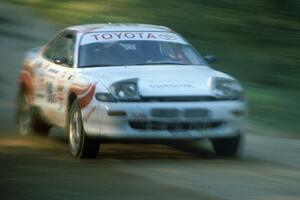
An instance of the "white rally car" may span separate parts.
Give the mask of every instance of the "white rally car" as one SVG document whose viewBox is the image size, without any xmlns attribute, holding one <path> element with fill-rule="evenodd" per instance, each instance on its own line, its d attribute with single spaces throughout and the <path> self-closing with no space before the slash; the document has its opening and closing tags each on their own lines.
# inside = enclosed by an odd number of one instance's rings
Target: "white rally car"
<svg viewBox="0 0 300 200">
<path fill-rule="evenodd" d="M 43 47 L 30 50 L 26 55 L 20 77 L 18 97 L 17 116 L 20 133 L 24 135 L 36 133 L 47 134 L 51 126 L 63 127 L 69 140 L 70 150 L 73 156 L 81 158 L 95 157 L 98 153 L 101 142 L 110 141 L 140 140 L 144 141 L 187 140 L 210 139 L 217 155 L 235 155 L 238 151 L 241 140 L 241 133 L 244 116 L 246 109 L 242 88 L 237 80 L 226 74 L 214 70 L 208 66 L 207 62 L 212 61 L 212 57 L 203 58 L 183 37 L 168 28 L 160 26 L 137 24 L 93 24 L 91 25 L 77 26 L 66 28 L 59 33 Z"/>
</svg>

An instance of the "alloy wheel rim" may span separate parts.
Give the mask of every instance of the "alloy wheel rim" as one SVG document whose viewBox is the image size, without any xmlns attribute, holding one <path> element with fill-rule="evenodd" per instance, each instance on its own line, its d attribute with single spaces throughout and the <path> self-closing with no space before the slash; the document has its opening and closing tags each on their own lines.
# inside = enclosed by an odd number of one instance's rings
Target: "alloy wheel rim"
<svg viewBox="0 0 300 200">
<path fill-rule="evenodd" d="M 74 154 L 76 154 L 78 150 L 80 145 L 81 129 L 81 125 L 78 110 L 71 115 L 70 122 L 70 128 L 69 126 L 70 134 L 70 138 L 71 152 Z"/>
</svg>

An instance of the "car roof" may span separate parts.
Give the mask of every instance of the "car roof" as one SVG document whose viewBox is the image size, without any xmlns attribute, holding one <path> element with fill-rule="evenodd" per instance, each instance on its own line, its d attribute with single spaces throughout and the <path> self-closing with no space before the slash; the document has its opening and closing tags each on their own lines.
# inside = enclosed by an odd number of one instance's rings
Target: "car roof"
<svg viewBox="0 0 300 200">
<path fill-rule="evenodd" d="M 80 33 L 90 32 L 109 31 L 172 31 L 168 27 L 155 25 L 146 24 L 118 23 L 108 23 L 104 24 L 89 24 L 74 26 L 68 27 L 67 30 L 71 30 Z"/>
</svg>

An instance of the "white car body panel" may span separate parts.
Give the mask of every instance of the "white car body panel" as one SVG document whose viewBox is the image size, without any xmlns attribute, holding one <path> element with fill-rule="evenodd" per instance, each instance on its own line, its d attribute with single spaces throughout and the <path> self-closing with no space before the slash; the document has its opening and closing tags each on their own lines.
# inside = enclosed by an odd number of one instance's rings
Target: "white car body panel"
<svg viewBox="0 0 300 200">
<path fill-rule="evenodd" d="M 210 68 L 206 66 L 180 66 L 172 65 L 158 66 L 152 65 L 154 66 L 133 66 L 115 67 L 111 67 L 89 68 L 83 69 L 83 73 L 96 79 L 101 81 L 107 88 L 112 84 L 119 81 L 136 78 L 138 79 L 139 85 L 140 94 L 143 96 L 155 95 L 178 96 L 210 94 L 211 90 L 209 87 L 209 81 L 211 77 L 217 76 L 226 78 L 230 77 L 228 75 L 215 71 Z"/>
<path fill-rule="evenodd" d="M 72 27 L 68 29 L 77 32 L 74 57 L 74 64 L 71 69 L 49 61 L 42 56 L 43 51 L 30 52 L 25 59 L 23 71 L 21 73 L 21 83 L 26 85 L 31 104 L 39 108 L 45 118 L 53 124 L 65 128 L 69 105 L 68 101 L 71 93 L 75 93 L 80 102 L 83 123 L 86 134 L 99 138 L 126 139 L 142 138 L 147 139 L 196 139 L 231 136 L 239 133 L 243 126 L 243 117 L 235 115 L 235 111 L 246 112 L 246 106 L 244 101 L 237 100 L 227 101 L 214 101 L 164 102 L 101 102 L 95 99 L 95 94 L 99 92 L 110 92 L 110 86 L 117 82 L 130 79 L 137 79 L 138 83 L 139 94 L 144 97 L 203 96 L 213 96 L 209 81 L 214 77 L 233 79 L 231 76 L 214 70 L 207 66 L 185 65 L 160 65 L 103 67 L 91 68 L 77 68 L 79 45 L 93 42 L 104 35 L 94 35 L 106 31 L 118 33 L 112 36 L 111 40 L 124 39 L 124 34 L 118 37 L 119 33 L 132 33 L 144 40 L 146 36 L 141 36 L 136 33 L 143 32 L 148 33 L 152 31 L 156 38 L 163 40 L 170 38 L 176 42 L 186 44 L 186 41 L 165 27 L 141 25 L 91 25 L 87 26 Z M 134 128 L 130 125 L 130 121 L 142 122 L 157 121 L 168 123 L 177 123 L 182 127 L 178 129 L 174 128 L 170 129 Z M 185 124 L 196 122 L 221 122 L 217 127 L 196 129 L 182 128 Z M 169 118 L 152 116 L 153 109 L 176 110 L 177 116 Z M 200 109 L 207 110 L 209 115 L 202 117 L 185 117 L 183 113 L 187 110 L 198 110 Z M 126 116 L 109 116 L 107 111 L 124 111 Z"/>
</svg>

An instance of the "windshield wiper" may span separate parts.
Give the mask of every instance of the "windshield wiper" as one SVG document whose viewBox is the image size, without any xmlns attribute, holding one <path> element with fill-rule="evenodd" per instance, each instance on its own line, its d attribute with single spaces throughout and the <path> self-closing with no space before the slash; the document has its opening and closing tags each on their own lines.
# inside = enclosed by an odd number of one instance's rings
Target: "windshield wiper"
<svg viewBox="0 0 300 200">
<path fill-rule="evenodd" d="M 188 64 L 181 62 L 175 62 L 169 61 L 163 62 L 159 61 L 161 62 L 150 62 L 135 64 L 136 65 L 188 65 Z"/>
<path fill-rule="evenodd" d="M 119 66 L 125 66 L 123 65 L 119 65 L 105 64 L 99 64 L 95 65 L 87 65 L 79 66 L 79 68 L 85 68 L 100 67 L 104 67 Z"/>
<path fill-rule="evenodd" d="M 86 68 L 101 67 L 105 67 L 122 66 L 131 66 L 148 65 L 190 65 L 182 62 L 170 61 L 152 61 L 154 62 L 139 63 L 135 64 L 119 65 L 105 64 L 91 65 L 87 65 L 79 66 L 79 68 Z"/>
</svg>

